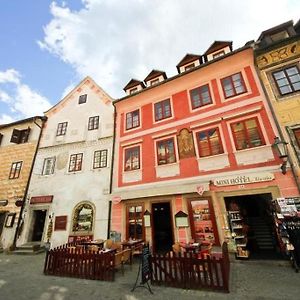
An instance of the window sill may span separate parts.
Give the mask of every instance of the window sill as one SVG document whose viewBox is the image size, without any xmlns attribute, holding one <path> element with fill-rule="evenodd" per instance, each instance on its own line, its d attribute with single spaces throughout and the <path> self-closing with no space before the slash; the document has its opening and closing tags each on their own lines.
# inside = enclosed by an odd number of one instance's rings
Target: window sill
<svg viewBox="0 0 300 300">
<path fill-rule="evenodd" d="M 172 177 L 176 176 L 180 174 L 180 171 L 179 162 L 175 162 L 175 163 L 166 164 L 162 165 L 159 165 L 155 166 L 156 172 L 156 176 L 157 178 Z"/>
</svg>

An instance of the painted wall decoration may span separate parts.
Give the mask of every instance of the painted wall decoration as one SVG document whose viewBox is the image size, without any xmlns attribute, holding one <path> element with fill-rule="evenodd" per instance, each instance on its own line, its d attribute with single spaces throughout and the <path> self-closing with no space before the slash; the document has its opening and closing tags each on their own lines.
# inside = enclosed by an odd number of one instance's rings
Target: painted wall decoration
<svg viewBox="0 0 300 300">
<path fill-rule="evenodd" d="M 194 157 L 195 155 L 195 151 L 192 134 L 188 129 L 184 128 L 185 129 L 181 129 L 178 136 L 177 137 L 178 144 L 179 156 L 181 159 L 185 158 Z"/>
<path fill-rule="evenodd" d="M 84 203 L 86 204 L 81 204 L 77 206 L 74 212 L 73 221 L 73 231 L 75 232 L 79 232 L 92 231 L 93 225 L 93 221 L 94 213 L 92 205 L 88 204 Z"/>
</svg>

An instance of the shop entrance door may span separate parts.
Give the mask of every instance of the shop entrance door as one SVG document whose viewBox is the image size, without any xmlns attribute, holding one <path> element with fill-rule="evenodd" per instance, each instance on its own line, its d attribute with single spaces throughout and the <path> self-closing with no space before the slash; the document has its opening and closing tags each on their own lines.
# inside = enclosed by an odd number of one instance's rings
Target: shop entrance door
<svg viewBox="0 0 300 300">
<path fill-rule="evenodd" d="M 158 203 L 152 204 L 153 222 L 153 245 L 156 252 L 167 252 L 172 249 L 173 241 L 173 233 L 171 220 L 171 216 L 170 203 L 168 202 L 164 202 L 162 203 Z"/>
<path fill-rule="evenodd" d="M 234 238 L 235 237 L 237 247 L 240 243 L 242 248 L 249 251 L 249 257 L 257 259 L 270 259 L 277 258 L 276 249 L 276 236 L 273 227 L 273 221 L 270 209 L 270 202 L 272 199 L 272 194 L 256 194 L 252 195 L 248 195 L 228 197 L 225 198 L 226 207 L 230 217 L 231 214 L 238 216 L 238 219 L 234 218 L 229 221 Z M 241 221 L 237 220 L 241 219 Z"/>
<path fill-rule="evenodd" d="M 46 216 L 46 210 L 34 210 L 34 216 L 33 214 L 34 220 L 33 226 L 32 241 L 41 241 L 43 236 L 45 220 Z"/>
</svg>

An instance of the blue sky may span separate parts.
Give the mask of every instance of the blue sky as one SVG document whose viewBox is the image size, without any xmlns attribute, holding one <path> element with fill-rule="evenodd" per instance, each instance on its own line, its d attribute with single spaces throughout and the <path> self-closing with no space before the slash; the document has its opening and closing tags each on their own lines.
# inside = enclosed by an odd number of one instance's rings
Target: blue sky
<svg viewBox="0 0 300 300">
<path fill-rule="evenodd" d="M 300 1 L 292 0 L 258 0 L 246 1 L 234 0 L 230 1 L 220 0 L 203 1 L 197 0 L 182 1 L 178 0 L 80 0 L 60 1 L 36 0 L 0 0 L 0 34 L 2 42 L 0 49 L 0 124 L 42 113 L 61 99 L 63 95 L 89 74 L 107 93 L 116 98 L 124 95 L 123 88 L 131 78 L 144 79 L 153 68 L 166 71 L 169 77 L 176 74 L 176 65 L 186 53 L 202 54 L 214 40 L 233 40 L 234 49 L 244 45 L 248 40 L 257 39 L 262 31 L 291 19 L 297 22 L 299 17 Z"/>
</svg>

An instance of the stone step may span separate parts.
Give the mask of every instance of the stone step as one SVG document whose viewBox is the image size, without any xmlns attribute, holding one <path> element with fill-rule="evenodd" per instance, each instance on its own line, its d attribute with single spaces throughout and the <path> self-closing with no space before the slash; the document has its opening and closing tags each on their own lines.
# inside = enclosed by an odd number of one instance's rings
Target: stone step
<svg viewBox="0 0 300 300">
<path fill-rule="evenodd" d="M 39 254 L 45 252 L 45 249 L 44 248 L 40 248 L 40 249 L 36 251 L 23 249 L 17 249 L 12 252 L 12 254 L 19 255 L 26 255 Z"/>
</svg>

